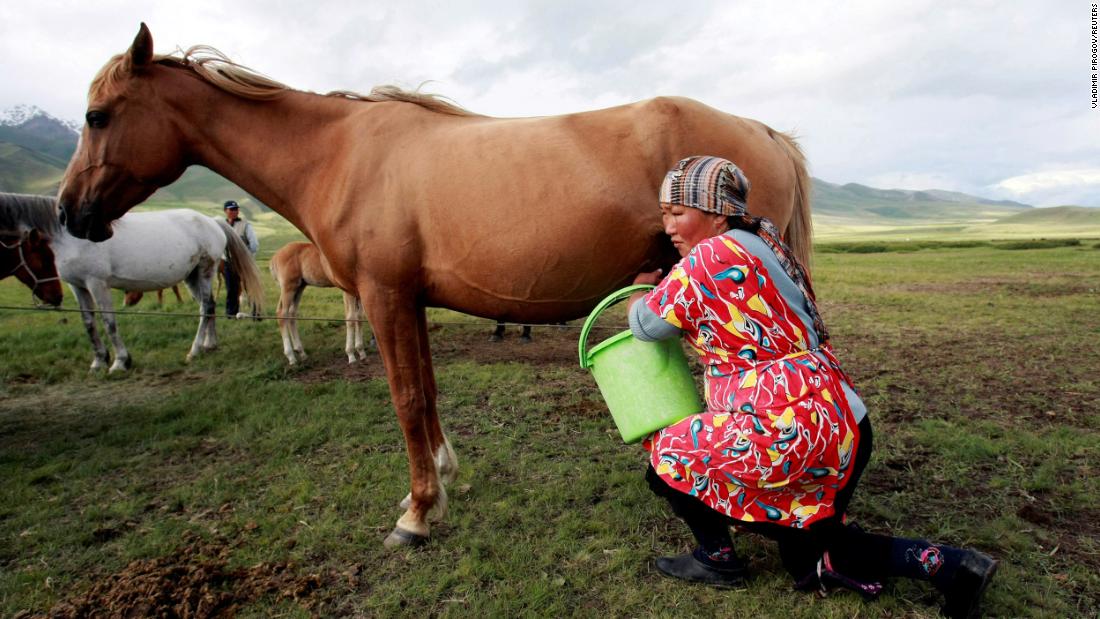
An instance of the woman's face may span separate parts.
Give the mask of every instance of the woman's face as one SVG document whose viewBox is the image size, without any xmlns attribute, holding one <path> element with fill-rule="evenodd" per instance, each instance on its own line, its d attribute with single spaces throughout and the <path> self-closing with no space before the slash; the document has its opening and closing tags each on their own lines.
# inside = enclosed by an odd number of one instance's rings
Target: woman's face
<svg viewBox="0 0 1100 619">
<path fill-rule="evenodd" d="M 686 256 L 694 246 L 703 240 L 722 233 L 728 230 L 728 223 L 725 215 L 710 213 L 698 209 L 676 204 L 661 204 L 662 219 L 665 231 L 669 236 L 681 256 Z"/>
</svg>

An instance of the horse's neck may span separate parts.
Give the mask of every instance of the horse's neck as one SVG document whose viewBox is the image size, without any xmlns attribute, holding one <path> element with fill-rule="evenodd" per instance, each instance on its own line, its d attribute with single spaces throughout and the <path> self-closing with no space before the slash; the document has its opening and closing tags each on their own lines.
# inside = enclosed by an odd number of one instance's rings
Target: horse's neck
<svg viewBox="0 0 1100 619">
<path fill-rule="evenodd" d="M 65 227 L 61 227 L 50 239 L 50 245 L 59 269 L 72 269 L 86 260 L 87 248 L 96 245 L 90 241 L 79 239 L 71 235 Z"/>
<path fill-rule="evenodd" d="M 193 160 L 230 180 L 302 229 L 308 216 L 307 210 L 310 204 L 309 182 L 318 172 L 330 169 L 331 141 L 328 137 L 332 126 L 351 112 L 352 102 L 292 91 L 273 101 L 253 101 L 237 97 L 203 84 L 204 91 L 197 99 L 177 101 L 177 109 L 191 121 L 185 130 L 189 143 L 193 145 Z"/>
</svg>

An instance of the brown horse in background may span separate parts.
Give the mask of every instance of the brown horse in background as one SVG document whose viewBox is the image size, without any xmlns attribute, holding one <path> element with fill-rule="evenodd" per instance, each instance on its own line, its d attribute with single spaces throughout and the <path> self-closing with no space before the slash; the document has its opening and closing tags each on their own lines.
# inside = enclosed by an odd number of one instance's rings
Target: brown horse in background
<svg viewBox="0 0 1100 619">
<path fill-rule="evenodd" d="M 40 208 L 38 204 L 19 194 L 0 193 L 0 280 L 13 275 L 32 292 L 32 302 L 36 298 L 54 307 L 60 306 L 63 299 L 63 292 L 54 257 L 50 242 L 54 234 L 61 231 L 52 208 Z"/>
<path fill-rule="evenodd" d="M 603 110 L 541 118 L 494 118 L 475 114 L 431 96 L 382 87 L 365 96 L 342 91 L 325 96 L 294 90 L 235 64 L 210 47 L 195 47 L 177 56 L 154 56 L 152 36 L 143 24 L 130 49 L 108 61 L 92 83 L 80 146 L 70 162 L 59 194 L 67 227 L 74 235 L 100 241 L 112 235 L 111 222 L 196 163 L 210 168 L 258 198 L 301 230 L 328 259 L 334 284 L 358 292 L 375 334 L 408 453 L 412 485 L 406 508 L 386 544 L 416 544 L 430 535 L 429 516 L 442 517 L 446 507 L 445 484 L 456 476 L 457 460 L 440 426 L 425 310 L 430 305 L 499 320 L 546 323 L 579 318 L 612 290 L 631 282 L 636 273 L 669 266 L 679 257 L 663 232 L 656 193 L 665 172 L 686 156 L 704 154 L 725 157 L 740 166 L 752 183 L 748 210 L 772 219 L 804 262 L 810 250 L 809 175 L 794 139 L 757 121 L 730 115 L 689 99 L 663 97 Z"/>
<path fill-rule="evenodd" d="M 313 244 L 306 242 L 291 242 L 279 249 L 271 258 L 269 268 L 280 289 L 280 297 L 277 308 L 277 319 L 282 337 L 284 353 L 291 366 L 306 358 L 296 322 L 303 290 L 308 286 L 323 287 L 336 287 L 326 262 L 318 249 Z M 345 350 L 350 364 L 367 358 L 364 346 L 362 329 L 363 309 L 357 295 L 343 291 L 346 326 L 346 341 Z"/>
<path fill-rule="evenodd" d="M 134 290 L 125 292 L 123 305 L 130 308 L 140 302 L 144 295 L 144 291 Z M 177 303 L 182 303 L 183 301 L 177 285 L 172 285 L 171 289 L 177 299 Z M 164 289 L 156 289 L 157 305 L 163 305 L 163 299 Z"/>
</svg>

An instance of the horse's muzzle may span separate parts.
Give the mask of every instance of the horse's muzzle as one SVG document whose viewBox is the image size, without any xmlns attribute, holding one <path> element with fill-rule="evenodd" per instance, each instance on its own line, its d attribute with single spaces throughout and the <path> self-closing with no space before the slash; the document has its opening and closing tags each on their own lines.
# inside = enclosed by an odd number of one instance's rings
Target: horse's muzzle
<svg viewBox="0 0 1100 619">
<path fill-rule="evenodd" d="M 110 225 L 106 223 L 102 217 L 97 215 L 96 210 L 93 205 L 85 204 L 74 213 L 63 204 L 59 204 L 59 221 L 72 236 L 96 242 L 101 242 L 110 238 L 113 233 Z"/>
</svg>

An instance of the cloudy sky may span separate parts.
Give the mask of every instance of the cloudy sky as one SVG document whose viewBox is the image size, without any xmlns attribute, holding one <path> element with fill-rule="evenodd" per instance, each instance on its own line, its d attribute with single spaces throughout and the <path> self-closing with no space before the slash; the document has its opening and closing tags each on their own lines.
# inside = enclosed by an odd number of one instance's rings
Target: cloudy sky
<svg viewBox="0 0 1100 619">
<path fill-rule="evenodd" d="M 213 45 L 234 59 L 294 87 L 323 92 L 339 89 L 366 91 L 373 85 L 391 83 L 447 95 L 472 111 L 499 116 L 547 115 L 607 107 L 663 94 L 689 96 L 735 114 L 751 117 L 800 136 L 815 176 L 836 183 L 857 182 L 883 188 L 947 189 L 1047 206 L 1066 204 L 1100 206 L 1100 109 L 1094 109 L 1091 2 L 1081 0 L 1041 1 L 758 1 L 672 2 L 583 0 L 481 2 L 338 0 L 265 2 L 260 0 L 100 1 L 12 0 L 0 3 L 0 109 L 30 103 L 64 119 L 81 119 L 89 80 L 109 56 L 127 48 L 142 20 L 150 26 L 159 53 L 201 43 Z"/>
</svg>

